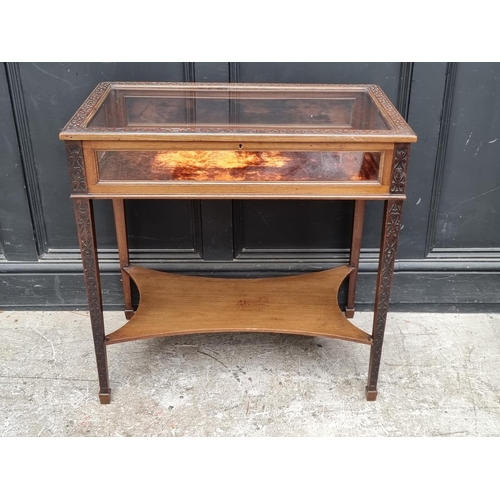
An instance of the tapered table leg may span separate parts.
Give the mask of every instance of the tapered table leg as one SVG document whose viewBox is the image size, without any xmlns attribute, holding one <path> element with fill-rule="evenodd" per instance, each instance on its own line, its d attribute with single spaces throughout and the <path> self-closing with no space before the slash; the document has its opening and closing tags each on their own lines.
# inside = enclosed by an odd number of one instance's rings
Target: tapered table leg
<svg viewBox="0 0 500 500">
<path fill-rule="evenodd" d="M 134 313 L 132 302 L 131 285 L 131 280 L 129 274 L 124 271 L 124 267 L 129 267 L 129 257 L 128 242 L 126 224 L 125 208 L 123 199 L 115 198 L 117 199 L 113 199 L 113 206 L 119 256 L 123 290 L 125 307 L 125 313 L 126 319 L 130 319 L 133 317 Z"/>
<path fill-rule="evenodd" d="M 346 318 L 353 318 L 355 310 L 354 306 L 358 272 L 360 255 L 361 244 L 366 202 L 365 200 L 356 200 L 355 203 L 351 246 L 350 257 L 350 266 L 354 268 L 349 277 L 347 303 L 345 312 Z"/>
<path fill-rule="evenodd" d="M 377 280 L 373 329 L 372 333 L 373 343 L 371 349 L 369 366 L 368 383 L 366 389 L 366 399 L 373 402 L 377 396 L 377 384 L 387 315 L 395 261 L 401 222 L 402 208 L 403 200 L 389 200 L 385 202 L 385 210 L 383 223 L 381 247 Z"/>
<path fill-rule="evenodd" d="M 96 357 L 100 390 L 99 397 L 102 404 L 110 403 L 110 392 L 105 337 L 100 278 L 99 272 L 92 200 L 82 198 L 74 199 L 74 206 L 83 267 L 86 290 L 88 299 L 90 316 Z"/>
</svg>

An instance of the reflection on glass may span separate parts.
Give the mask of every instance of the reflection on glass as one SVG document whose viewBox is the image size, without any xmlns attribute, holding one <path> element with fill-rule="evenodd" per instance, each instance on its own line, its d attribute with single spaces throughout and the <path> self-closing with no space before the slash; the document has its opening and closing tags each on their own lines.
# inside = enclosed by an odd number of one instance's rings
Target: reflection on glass
<svg viewBox="0 0 500 500">
<path fill-rule="evenodd" d="M 242 99 L 229 101 L 218 99 L 193 99 L 191 105 L 189 100 L 168 98 L 158 99 L 154 102 L 151 98 L 139 98 L 127 98 L 127 126 L 133 126 L 176 125 L 190 123 L 186 118 L 190 105 L 195 110 L 195 123 L 199 125 L 226 125 L 230 123 L 241 126 L 249 126 L 276 125 L 294 127 L 312 127 L 323 126 L 351 128 L 352 124 L 353 99 L 305 99 L 301 100 L 285 99 Z M 230 103 L 233 105 L 232 120 L 228 111 Z"/>
<path fill-rule="evenodd" d="M 338 90 L 308 91 L 238 89 L 234 91 L 223 89 L 197 90 L 167 89 L 134 90 L 112 89 L 90 122 L 87 128 L 179 127 L 194 126 L 198 127 L 267 128 L 271 127 L 325 129 L 331 128 L 388 130 L 389 127 L 369 94 L 364 91 L 342 91 Z"/>
<path fill-rule="evenodd" d="M 102 151 L 97 153 L 100 180 L 201 181 L 377 181 L 380 162 L 380 153 L 360 152 L 303 152 L 291 151 L 287 152 L 269 151 L 258 152 L 240 151 Z"/>
</svg>

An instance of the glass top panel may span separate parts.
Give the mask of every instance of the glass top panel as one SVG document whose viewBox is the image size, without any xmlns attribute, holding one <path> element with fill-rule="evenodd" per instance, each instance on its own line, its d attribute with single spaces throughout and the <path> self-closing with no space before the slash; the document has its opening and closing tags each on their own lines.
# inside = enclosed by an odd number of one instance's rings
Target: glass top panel
<svg viewBox="0 0 500 500">
<path fill-rule="evenodd" d="M 367 91 L 354 89 L 344 90 L 300 89 L 296 90 L 241 88 L 234 90 L 226 88 L 193 89 L 139 88 L 113 88 L 106 97 L 88 124 L 87 129 L 106 129 L 177 128 L 225 129 L 242 128 L 269 130 L 274 128 L 285 129 L 322 129 L 387 130 L 391 129 Z"/>
</svg>

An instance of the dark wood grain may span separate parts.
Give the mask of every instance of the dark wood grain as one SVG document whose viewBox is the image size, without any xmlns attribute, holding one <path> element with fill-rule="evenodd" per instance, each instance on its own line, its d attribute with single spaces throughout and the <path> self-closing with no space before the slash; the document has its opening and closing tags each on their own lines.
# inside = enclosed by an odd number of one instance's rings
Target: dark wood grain
<svg viewBox="0 0 500 500">
<path fill-rule="evenodd" d="M 402 207 L 403 202 L 399 200 L 389 200 L 385 202 L 385 208 L 382 233 L 382 239 L 377 280 L 373 329 L 372 335 L 373 339 L 370 355 L 368 382 L 366 389 L 366 399 L 373 402 L 377 396 L 377 383 L 380 365 L 386 321 L 389 305 L 391 288 L 398 241 L 401 223 Z"/>
<path fill-rule="evenodd" d="M 377 384 L 381 358 L 387 314 L 388 310 L 400 229 L 403 200 L 386 200 L 385 205 L 377 280 L 373 329 L 372 333 L 373 341 L 370 354 L 368 382 L 366 389 L 366 399 L 373 402 L 377 396 Z M 409 161 L 410 143 L 395 143 L 390 192 L 394 194 L 404 194 L 406 189 L 408 161 Z"/>
<path fill-rule="evenodd" d="M 101 287 L 96 244 L 92 200 L 86 199 L 74 199 L 74 206 L 83 267 L 85 285 L 87 293 L 89 308 L 97 365 L 100 389 L 99 396 L 101 403 L 105 404 L 110 402 L 110 393 L 108 369 L 105 341 L 105 332 L 102 305 Z"/>
</svg>

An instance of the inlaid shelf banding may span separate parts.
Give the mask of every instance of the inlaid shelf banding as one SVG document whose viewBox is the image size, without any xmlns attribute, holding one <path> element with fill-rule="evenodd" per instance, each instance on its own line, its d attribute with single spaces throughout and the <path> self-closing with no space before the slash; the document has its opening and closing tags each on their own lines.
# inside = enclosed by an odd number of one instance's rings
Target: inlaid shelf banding
<svg viewBox="0 0 500 500">
<path fill-rule="evenodd" d="M 342 339 L 371 345 L 371 337 L 348 321 L 338 305 L 337 298 L 340 285 L 353 269 L 347 265 L 333 269 L 294 276 L 270 278 L 238 279 L 188 276 L 156 271 L 140 267 L 124 268 L 136 284 L 140 294 L 140 303 L 132 319 L 119 329 L 106 337 L 107 344 L 148 338 L 186 334 L 229 332 L 264 332 L 306 335 Z"/>
</svg>

